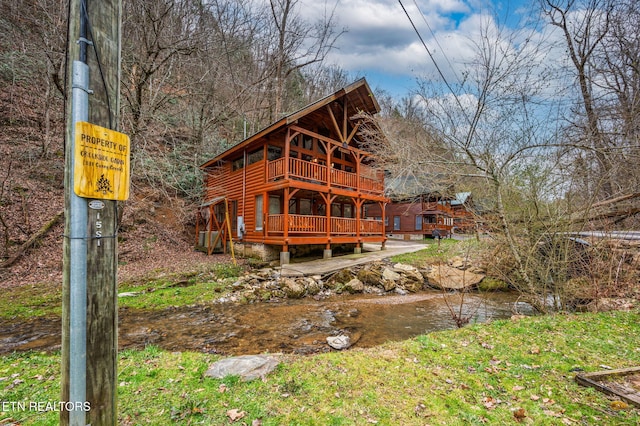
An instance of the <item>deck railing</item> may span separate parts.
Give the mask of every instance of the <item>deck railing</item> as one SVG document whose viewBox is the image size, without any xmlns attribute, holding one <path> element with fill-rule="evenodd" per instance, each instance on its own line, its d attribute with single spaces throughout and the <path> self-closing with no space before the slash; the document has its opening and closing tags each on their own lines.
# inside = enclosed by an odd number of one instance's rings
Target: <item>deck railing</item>
<svg viewBox="0 0 640 426">
<path fill-rule="evenodd" d="M 443 230 L 449 232 L 450 232 L 453 227 L 454 226 L 438 223 L 439 224 L 433 223 L 424 223 L 423 226 L 422 232 L 429 232 L 429 233 L 437 229 L 442 231 Z"/>
<path fill-rule="evenodd" d="M 379 234 L 383 233 L 383 223 L 381 220 L 365 219 L 360 221 L 361 234 Z"/>
<path fill-rule="evenodd" d="M 290 214 L 288 217 L 288 234 L 320 234 L 325 235 L 327 232 L 327 220 L 326 216 L 300 215 Z M 352 234 L 355 235 L 358 227 L 357 219 L 351 218 L 335 217 L 331 217 L 330 223 L 331 225 L 330 233 L 336 235 Z M 360 221 L 360 235 L 382 234 L 383 230 L 383 222 L 379 220 L 365 219 Z M 284 221 L 285 216 L 282 214 L 272 214 L 267 216 L 267 229 L 269 233 L 276 234 L 280 234 L 284 232 Z"/>
<path fill-rule="evenodd" d="M 290 158 L 289 161 L 290 166 L 289 169 L 289 176 L 301 179 L 326 183 L 327 179 L 327 167 L 317 163 L 301 160 L 294 158 Z"/>
<path fill-rule="evenodd" d="M 438 202 L 428 202 L 423 205 L 425 210 L 437 211 L 452 215 L 454 214 L 453 210 L 450 206 L 446 204 L 442 204 Z"/>
<path fill-rule="evenodd" d="M 383 180 L 380 173 L 376 170 L 370 167 L 363 165 L 360 166 L 361 172 L 359 178 L 356 173 L 353 173 L 328 167 L 314 162 L 301 160 L 296 158 L 289 158 L 289 178 L 294 179 L 327 184 L 329 178 L 332 186 L 355 190 L 359 187 L 361 191 L 378 194 L 382 194 L 384 190 Z M 285 157 L 267 162 L 267 180 L 270 181 L 284 177 L 285 173 Z"/>
<path fill-rule="evenodd" d="M 357 174 L 348 172 L 342 170 L 332 169 L 331 172 L 331 184 L 337 186 L 343 187 L 349 189 L 353 189 L 357 188 Z"/>
</svg>

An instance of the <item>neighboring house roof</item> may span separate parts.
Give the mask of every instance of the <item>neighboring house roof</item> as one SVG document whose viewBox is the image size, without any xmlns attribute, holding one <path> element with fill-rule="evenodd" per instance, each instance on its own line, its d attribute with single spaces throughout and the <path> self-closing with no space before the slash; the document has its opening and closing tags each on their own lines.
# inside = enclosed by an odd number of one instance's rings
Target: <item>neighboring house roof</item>
<svg viewBox="0 0 640 426">
<path fill-rule="evenodd" d="M 202 168 L 206 168 L 213 165 L 219 161 L 241 151 L 245 148 L 264 136 L 282 129 L 291 124 L 309 115 L 312 120 L 315 113 L 326 114 L 321 109 L 334 101 L 346 96 L 348 97 L 347 108 L 347 116 L 351 117 L 361 112 L 373 114 L 380 112 L 380 107 L 365 79 L 363 78 L 337 91 L 290 114 L 275 122 L 219 155 L 200 166 Z"/>
<path fill-rule="evenodd" d="M 419 173 L 407 172 L 400 175 L 389 177 L 385 179 L 385 191 L 388 196 L 394 200 L 404 200 L 421 196 L 422 195 L 433 195 L 442 198 L 446 198 L 441 190 L 436 189 L 431 185 L 436 181 L 437 177 L 432 174 L 424 173 Z"/>
<path fill-rule="evenodd" d="M 455 198 L 451 201 L 451 205 L 453 206 L 464 205 L 468 200 L 471 195 L 471 192 L 461 192 L 455 194 Z"/>
</svg>

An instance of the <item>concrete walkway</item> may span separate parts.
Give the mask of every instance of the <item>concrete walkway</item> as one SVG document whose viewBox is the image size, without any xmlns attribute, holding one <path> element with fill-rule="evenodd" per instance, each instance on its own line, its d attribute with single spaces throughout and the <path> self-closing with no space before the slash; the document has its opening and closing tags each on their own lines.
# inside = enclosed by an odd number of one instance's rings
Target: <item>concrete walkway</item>
<svg viewBox="0 0 640 426">
<path fill-rule="evenodd" d="M 319 275 L 323 275 L 334 272 L 357 265 L 368 263 L 390 257 L 395 255 L 414 252 L 425 248 L 429 246 L 420 242 L 395 240 L 387 240 L 385 250 L 381 250 L 381 244 L 363 244 L 363 253 L 338 256 L 328 259 L 321 259 L 305 262 L 285 264 L 281 266 L 281 276 L 288 277 Z"/>
</svg>

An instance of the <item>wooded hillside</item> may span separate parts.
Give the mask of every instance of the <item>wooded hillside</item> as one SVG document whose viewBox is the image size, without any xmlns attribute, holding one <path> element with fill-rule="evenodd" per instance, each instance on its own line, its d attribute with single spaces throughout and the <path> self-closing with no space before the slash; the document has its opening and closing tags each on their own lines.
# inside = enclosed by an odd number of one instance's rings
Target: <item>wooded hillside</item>
<svg viewBox="0 0 640 426">
<path fill-rule="evenodd" d="M 124 0 L 121 128 L 132 140 L 132 188 L 130 200 L 121 204 L 122 216 L 119 230 L 121 270 L 134 261 L 144 270 L 159 266 L 153 259 L 192 257 L 193 204 L 199 201 L 202 188 L 199 165 L 282 115 L 347 84 L 347 75 L 337 67 L 325 67 L 322 61 L 340 33 L 329 16 L 310 23 L 300 19 L 298 2 L 287 0 L 264 4 L 229 1 L 203 4 L 162 0 Z M 65 63 L 67 2 L 52 0 L 30 1 L 18 0 L 2 3 L 0 14 L 0 94 L 1 151 L 0 166 L 0 262 L 0 281 L 13 284 L 52 279 L 58 281 L 61 265 L 63 189 Z"/>
</svg>

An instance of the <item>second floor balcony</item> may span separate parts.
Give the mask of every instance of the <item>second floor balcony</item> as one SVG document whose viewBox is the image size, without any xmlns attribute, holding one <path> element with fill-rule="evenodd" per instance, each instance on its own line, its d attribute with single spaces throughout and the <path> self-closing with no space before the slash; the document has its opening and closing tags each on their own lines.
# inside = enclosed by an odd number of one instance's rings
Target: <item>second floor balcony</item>
<svg viewBox="0 0 640 426">
<path fill-rule="evenodd" d="M 331 186 L 349 190 L 360 191 L 378 195 L 383 194 L 384 190 L 383 172 L 364 165 L 360 165 L 360 174 L 337 169 L 311 161 L 307 161 L 295 158 L 289 158 L 283 157 L 267 162 L 267 181 L 274 181 L 280 179 L 291 179 L 309 182 L 327 186 Z"/>
</svg>

